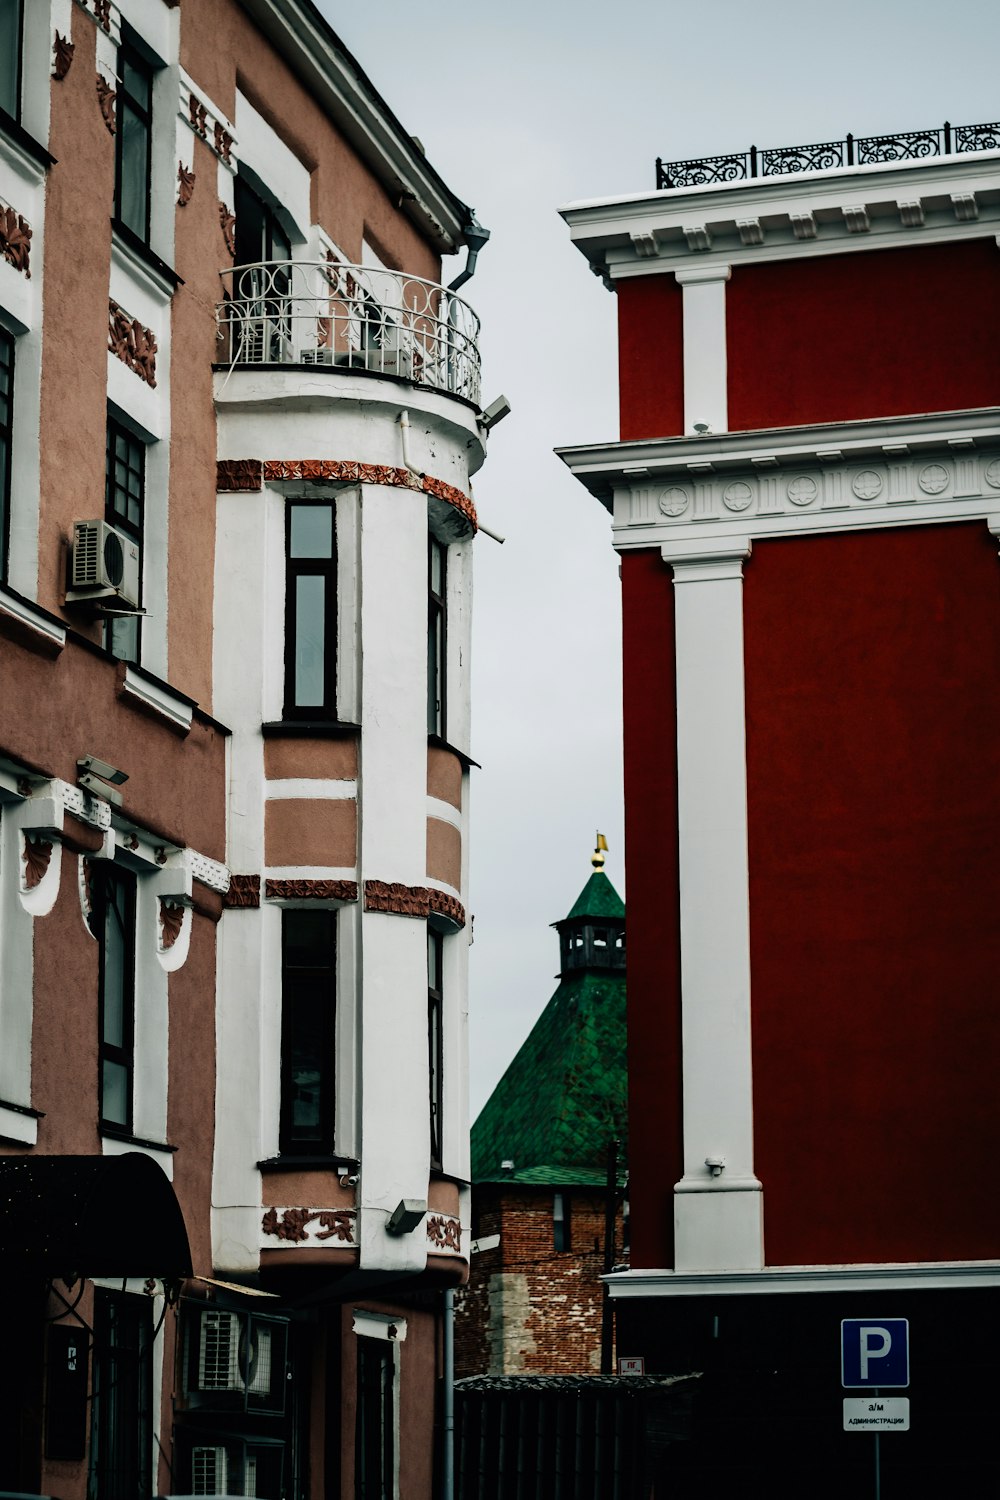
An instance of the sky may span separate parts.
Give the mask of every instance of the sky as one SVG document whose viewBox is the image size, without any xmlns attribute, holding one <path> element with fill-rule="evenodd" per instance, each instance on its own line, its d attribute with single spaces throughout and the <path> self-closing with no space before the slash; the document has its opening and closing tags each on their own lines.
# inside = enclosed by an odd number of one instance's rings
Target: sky
<svg viewBox="0 0 1000 1500">
<path fill-rule="evenodd" d="M 493 233 L 464 295 L 482 317 L 483 404 L 504 392 L 513 412 L 490 433 L 488 462 L 473 486 L 481 521 L 507 538 L 501 547 L 481 534 L 476 543 L 472 753 L 483 769 L 473 772 L 470 909 L 475 917 L 470 976 L 472 1119 L 477 1114 L 556 987 L 558 944 L 549 924 L 565 916 L 588 877 L 595 832 L 604 832 L 610 847 L 606 872 L 625 898 L 621 771 L 620 589 L 608 515 L 553 455 L 554 447 L 617 437 L 615 302 L 574 248 L 556 209 L 569 201 L 652 190 L 656 161 L 812 141 L 1000 119 L 1000 7 L 995 0 L 841 0 L 835 7 L 802 0 L 623 0 L 600 6 L 592 0 L 466 0 L 318 0 L 319 8 L 446 181 Z M 446 262 L 446 282 L 462 262 Z"/>
</svg>

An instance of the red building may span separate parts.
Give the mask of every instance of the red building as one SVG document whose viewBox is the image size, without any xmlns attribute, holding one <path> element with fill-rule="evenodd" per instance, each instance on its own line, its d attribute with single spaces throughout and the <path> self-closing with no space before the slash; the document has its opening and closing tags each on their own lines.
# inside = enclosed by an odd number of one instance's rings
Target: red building
<svg viewBox="0 0 1000 1500">
<path fill-rule="evenodd" d="M 632 1270 L 613 1279 L 621 1354 L 645 1356 L 647 1370 L 701 1370 L 699 1440 L 684 1449 L 683 1471 L 700 1496 L 752 1489 L 770 1496 L 872 1493 L 872 1439 L 843 1428 L 840 1320 L 909 1319 L 911 1429 L 880 1444 L 882 1495 L 972 1493 L 1000 1476 L 989 1438 L 996 1382 L 989 1330 L 999 1308 L 1000 1210 L 988 1188 L 999 1135 L 996 1092 L 1000 780 L 1000 575 L 996 556 L 1000 519 L 1000 127 L 978 126 L 659 166 L 656 193 L 574 205 L 563 211 L 577 245 L 619 299 L 621 441 L 562 451 L 573 472 L 612 512 L 623 583 Z M 669 1494 L 688 1494 L 678 1458 Z"/>
</svg>

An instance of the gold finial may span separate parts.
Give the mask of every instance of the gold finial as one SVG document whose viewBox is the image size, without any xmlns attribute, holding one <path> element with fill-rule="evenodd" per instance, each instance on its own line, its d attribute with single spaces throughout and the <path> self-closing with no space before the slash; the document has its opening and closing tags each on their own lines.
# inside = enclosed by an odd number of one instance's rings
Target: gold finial
<svg viewBox="0 0 1000 1500">
<path fill-rule="evenodd" d="M 595 850 L 591 858 L 591 863 L 595 870 L 602 870 L 605 863 L 605 852 L 608 848 L 607 842 L 605 837 L 602 833 L 598 832 L 596 836 Z"/>
</svg>

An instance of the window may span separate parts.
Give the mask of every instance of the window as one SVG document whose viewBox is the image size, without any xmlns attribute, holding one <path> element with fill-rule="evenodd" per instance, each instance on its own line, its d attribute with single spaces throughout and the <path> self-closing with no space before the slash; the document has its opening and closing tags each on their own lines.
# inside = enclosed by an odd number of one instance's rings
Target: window
<svg viewBox="0 0 1000 1500">
<path fill-rule="evenodd" d="M 234 207 L 235 218 L 236 265 L 251 265 L 263 262 L 292 260 L 291 242 L 274 209 L 256 192 L 243 175 L 236 175 Z"/>
<path fill-rule="evenodd" d="M 281 1154 L 321 1154 L 333 1151 L 335 976 L 335 911 L 291 909 L 282 912 L 282 1005 L 281 1098 L 279 1148 Z"/>
<path fill-rule="evenodd" d="M 447 546 L 430 535 L 428 551 L 428 613 L 427 732 L 444 738 L 446 725 L 445 715 L 446 705 L 445 679 L 446 675 L 446 571 Z"/>
<path fill-rule="evenodd" d="M 443 994 L 443 938 L 441 933 L 428 927 L 428 1055 L 430 1142 L 430 1165 L 439 1170 L 442 1166 L 442 1089 L 443 1067 L 442 1016 Z"/>
<path fill-rule="evenodd" d="M 355 1500 L 393 1500 L 395 1489 L 394 1345 L 385 1339 L 361 1337 L 357 1339 L 357 1391 L 355 1465 Z"/>
<path fill-rule="evenodd" d="M 136 878 L 108 860 L 91 861 L 92 927 L 99 944 L 99 1004 L 100 1124 L 131 1132 L 132 1126 L 134 1047 L 135 930 Z"/>
<path fill-rule="evenodd" d="M 145 445 L 115 419 L 109 416 L 107 425 L 106 454 L 105 520 L 136 540 L 140 549 L 140 578 L 145 502 Z M 140 616 L 128 615 L 108 620 L 105 626 L 105 646 L 120 660 L 138 662 L 140 637 Z"/>
<path fill-rule="evenodd" d="M 568 1196 L 562 1193 L 555 1193 L 553 1199 L 553 1248 L 557 1251 L 569 1251 L 571 1247 L 571 1233 L 570 1200 Z"/>
<path fill-rule="evenodd" d="M 114 212 L 117 223 L 133 234 L 144 244 L 149 244 L 150 227 L 153 67 L 138 49 L 133 32 L 124 25 L 118 59 L 116 162 Z"/>
<path fill-rule="evenodd" d="M 0 328 L 0 579 L 6 580 L 7 575 L 9 540 L 9 519 L 11 488 L 12 417 L 14 366 L 14 338 L 4 330 Z"/>
<path fill-rule="evenodd" d="M 144 1500 L 152 1494 L 152 1420 L 151 1409 L 153 1328 L 151 1299 L 98 1289 L 95 1294 L 92 1422 L 89 1488 L 90 1500 Z"/>
<path fill-rule="evenodd" d="M 0 110 L 16 120 L 20 120 L 21 68 L 23 33 L 23 0 L 0 0 Z"/>
<path fill-rule="evenodd" d="M 334 505 L 289 503 L 287 508 L 285 642 L 285 718 L 336 718 L 336 559 Z"/>
</svg>

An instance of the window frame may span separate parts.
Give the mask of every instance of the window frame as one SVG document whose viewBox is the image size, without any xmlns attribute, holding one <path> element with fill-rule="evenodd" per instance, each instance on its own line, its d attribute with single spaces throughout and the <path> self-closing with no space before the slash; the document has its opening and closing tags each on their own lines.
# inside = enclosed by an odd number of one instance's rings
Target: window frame
<svg viewBox="0 0 1000 1500">
<path fill-rule="evenodd" d="M 14 397 L 16 354 L 15 336 L 0 324 L 0 386 L 3 374 L 7 374 L 7 390 L 0 389 L 0 583 L 8 580 L 9 561 L 10 517 L 12 494 L 12 458 L 14 423 Z"/>
<path fill-rule="evenodd" d="M 142 597 L 146 495 L 147 444 L 109 410 L 106 421 L 106 449 L 104 513 L 106 523 L 135 540 L 139 548 L 140 606 Z M 104 647 L 120 660 L 139 663 L 141 647 L 141 613 L 129 614 L 104 621 Z M 125 472 L 139 476 L 136 493 L 117 483 L 118 443 L 126 445 Z M 131 498 L 137 502 L 139 521 L 133 521 L 129 515 L 127 501 Z M 127 497 L 124 511 L 114 502 L 118 493 Z"/>
<path fill-rule="evenodd" d="M 572 1251 L 572 1227 L 570 1195 L 562 1190 L 553 1193 L 553 1250 L 558 1253 Z"/>
<path fill-rule="evenodd" d="M 396 1489 L 397 1449 L 396 1436 L 396 1346 L 388 1340 L 358 1334 L 357 1349 L 354 1500 L 394 1500 Z M 369 1472 L 369 1460 L 373 1462 L 374 1472 Z M 369 1427 L 374 1428 L 373 1436 L 369 1437 Z"/>
<path fill-rule="evenodd" d="M 135 237 L 147 249 L 151 243 L 153 116 L 154 79 L 157 69 L 140 43 L 138 36 L 127 24 L 123 22 L 116 66 L 116 79 L 118 90 L 115 147 L 114 219 L 116 227 Z M 145 139 L 144 165 L 145 169 L 145 195 L 143 223 L 141 229 L 123 216 L 124 161 L 126 137 L 130 134 L 125 125 L 130 112 L 143 128 Z M 130 92 L 126 80 L 126 67 L 143 76 L 148 87 L 148 103 L 144 103 Z"/>
<path fill-rule="evenodd" d="M 292 1157 L 333 1154 L 335 1141 L 337 976 L 337 912 L 335 908 L 314 906 L 286 908 L 281 913 L 281 1011 L 279 1155 Z M 318 1012 L 318 1120 L 315 1133 L 309 1138 L 295 1133 L 294 1111 L 297 1086 L 295 1076 L 295 1040 L 302 1006 L 309 998 L 302 990 L 316 988 L 328 1001 Z M 305 914 L 326 917 L 325 961 L 306 964 L 289 962 L 289 920 Z"/>
<path fill-rule="evenodd" d="M 14 70 L 14 79 L 13 110 L 8 111 L 4 104 L 0 101 L 0 119 L 9 119 L 20 125 L 21 121 L 24 62 L 24 31 L 25 9 L 24 0 L 13 0 L 12 14 L 16 30 L 16 43 L 12 50 L 15 59 Z"/>
<path fill-rule="evenodd" d="M 153 1310 L 151 1298 L 100 1288 L 95 1289 L 93 1377 L 90 1456 L 87 1488 L 88 1500 L 135 1500 L 135 1496 L 153 1495 Z M 113 1460 L 109 1471 L 106 1449 L 117 1445 L 116 1458 L 120 1458 L 129 1427 L 134 1423 L 130 1441 L 133 1469 L 123 1472 Z M 115 1339 L 120 1329 L 136 1335 L 134 1347 Z M 134 1411 L 121 1410 L 134 1398 Z M 123 1374 L 120 1368 L 127 1363 L 130 1368 Z"/>
<path fill-rule="evenodd" d="M 99 946 L 98 970 L 98 1129 L 132 1134 L 134 1122 L 135 1036 L 137 879 L 134 873 L 111 860 L 96 860 L 91 863 L 91 927 Z M 108 922 L 112 914 L 118 915 L 122 937 L 122 1038 L 120 1042 L 108 1042 L 105 1033 L 106 1028 L 108 945 Z M 126 1117 L 125 1121 L 108 1118 L 105 1113 L 105 1065 L 106 1061 L 124 1069 L 126 1077 Z M 111 902 L 109 888 L 113 885 L 118 888 L 119 900 Z"/>
<path fill-rule="evenodd" d="M 443 740 L 447 739 L 447 614 L 448 546 L 430 531 L 428 535 L 428 558 L 427 581 L 428 611 L 427 640 L 427 733 Z M 434 569 L 435 557 L 440 560 L 440 588 L 434 588 Z"/>
<path fill-rule="evenodd" d="M 287 499 L 285 509 L 285 611 L 284 634 L 284 690 L 283 719 L 288 720 L 311 720 L 335 722 L 337 718 L 338 582 L 337 510 L 334 497 L 316 500 Z M 296 701 L 297 635 L 297 580 L 307 576 L 319 576 L 325 580 L 322 635 L 324 648 L 322 702 L 301 704 Z M 330 514 L 330 552 L 328 557 L 292 557 L 293 512 L 296 508 L 309 509 L 325 508 Z"/>
<path fill-rule="evenodd" d="M 444 934 L 429 924 L 427 934 L 428 956 L 428 1074 L 430 1145 L 430 1167 L 436 1170 L 443 1170 L 443 1104 L 444 1100 L 443 1077 L 444 1051 L 443 1047 L 444 965 Z"/>
</svg>

